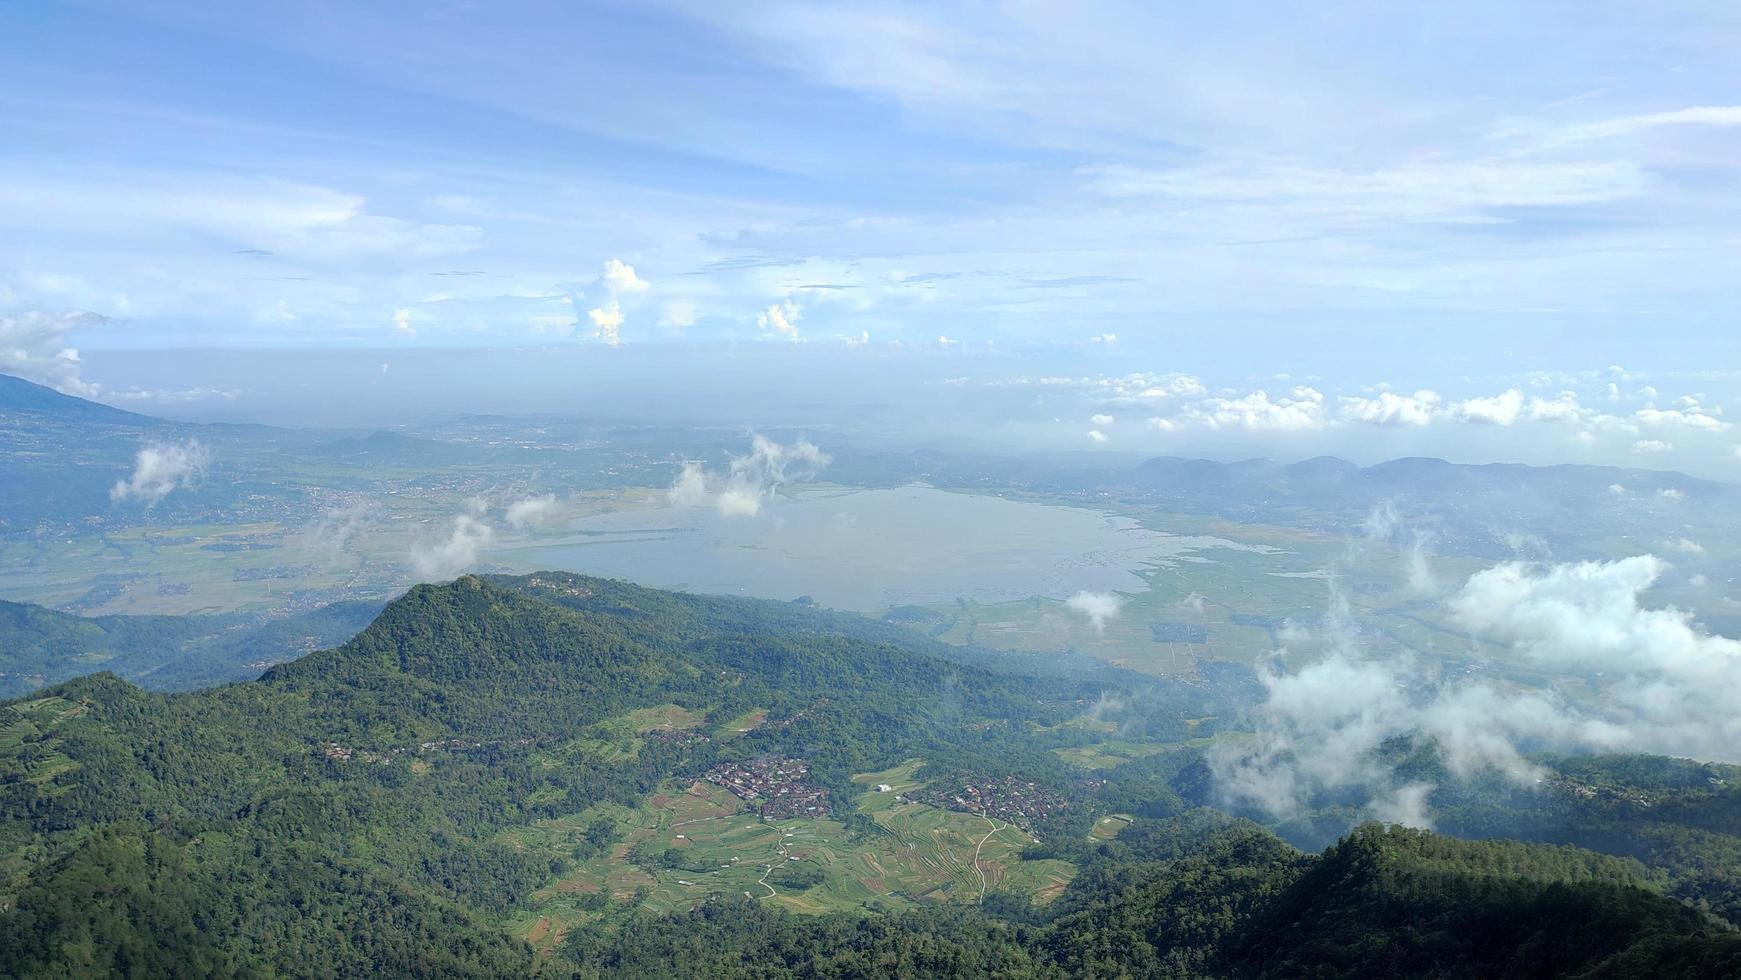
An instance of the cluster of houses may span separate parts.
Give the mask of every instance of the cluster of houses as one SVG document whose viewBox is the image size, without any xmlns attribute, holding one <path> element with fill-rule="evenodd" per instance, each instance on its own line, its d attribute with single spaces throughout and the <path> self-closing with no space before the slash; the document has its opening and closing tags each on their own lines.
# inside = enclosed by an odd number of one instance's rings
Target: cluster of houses
<svg viewBox="0 0 1741 980">
<path fill-rule="evenodd" d="M 698 731 L 692 729 L 658 728 L 643 732 L 641 737 L 658 742 L 686 746 L 706 743 L 711 741 L 710 737 Z"/>
<path fill-rule="evenodd" d="M 1064 798 L 1034 782 L 1005 777 L 968 777 L 957 785 L 943 784 L 937 788 L 928 788 L 912 794 L 916 801 L 943 808 L 974 813 L 1004 820 L 1025 827 L 1067 808 L 1069 804 Z"/>
<path fill-rule="evenodd" d="M 519 738 L 482 741 L 454 738 L 422 742 L 417 749 L 421 752 L 481 750 L 488 748 L 508 747 L 527 748 L 553 740 L 548 736 L 538 737 L 524 736 Z"/>
<path fill-rule="evenodd" d="M 830 699 L 825 698 L 781 720 L 777 726 L 781 728 L 788 728 L 806 719 L 819 709 L 824 708 L 830 704 Z"/>
<path fill-rule="evenodd" d="M 553 740 L 549 736 L 539 737 L 526 736 L 516 738 L 484 741 L 459 738 L 452 738 L 420 742 L 416 749 L 418 753 L 476 751 L 505 747 L 527 748 Z M 380 751 L 354 748 L 335 742 L 323 742 L 320 747 L 321 754 L 328 760 L 338 762 L 358 761 L 373 764 L 386 763 L 397 757 L 407 754 L 408 749 L 397 747 Z"/>
<path fill-rule="evenodd" d="M 759 811 L 763 819 L 784 819 L 792 817 L 821 817 L 829 812 L 827 790 L 807 781 L 809 767 L 806 761 L 774 755 L 747 761 L 722 763 L 709 770 L 704 778 L 709 782 L 723 787 Z"/>
<path fill-rule="evenodd" d="M 321 749 L 323 756 L 330 761 L 339 762 L 348 762 L 354 760 L 368 764 L 385 764 L 404 754 L 406 750 L 398 748 L 380 752 L 363 749 L 353 749 L 338 743 L 328 742 L 322 744 Z"/>
<path fill-rule="evenodd" d="M 528 584 L 534 587 L 575 597 L 585 598 L 593 596 L 593 590 L 589 587 L 570 580 L 555 580 L 539 576 L 534 576 L 529 579 Z"/>
</svg>

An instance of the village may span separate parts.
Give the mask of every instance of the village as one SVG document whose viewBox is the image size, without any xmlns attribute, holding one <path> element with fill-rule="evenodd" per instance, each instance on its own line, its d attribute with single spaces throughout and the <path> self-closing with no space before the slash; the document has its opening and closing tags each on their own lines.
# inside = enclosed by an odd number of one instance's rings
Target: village
<svg viewBox="0 0 1741 980">
<path fill-rule="evenodd" d="M 690 729 L 658 728 L 641 733 L 641 737 L 656 742 L 681 746 L 693 746 L 707 743 L 711 741 L 710 737 L 700 732 Z"/>
<path fill-rule="evenodd" d="M 969 812 L 1005 820 L 1030 829 L 1035 823 L 1068 808 L 1068 801 L 1033 782 L 1023 781 L 1011 776 L 1000 777 L 971 776 L 964 778 L 956 788 L 926 788 L 910 795 L 915 801 L 942 808 Z"/>
<path fill-rule="evenodd" d="M 774 755 L 743 762 L 726 762 L 715 766 L 704 775 L 707 781 L 723 787 L 752 806 L 757 806 L 763 819 L 784 819 L 794 817 L 820 817 L 830 813 L 826 789 L 806 781 L 810 766 L 803 760 Z"/>
<path fill-rule="evenodd" d="M 553 741 L 551 736 L 526 736 L 510 739 L 478 740 L 454 738 L 425 741 L 418 744 L 416 753 L 440 752 L 459 752 L 493 750 L 503 748 L 528 748 Z M 329 741 L 320 744 L 320 752 L 327 760 L 337 762 L 359 761 L 370 764 L 385 764 L 411 751 L 401 746 L 383 750 L 361 749 Z"/>
</svg>

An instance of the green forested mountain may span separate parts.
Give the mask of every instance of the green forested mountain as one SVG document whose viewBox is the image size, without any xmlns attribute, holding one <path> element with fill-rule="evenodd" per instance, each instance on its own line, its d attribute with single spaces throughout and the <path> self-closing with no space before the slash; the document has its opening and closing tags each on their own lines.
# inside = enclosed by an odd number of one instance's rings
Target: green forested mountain
<svg viewBox="0 0 1741 980">
<path fill-rule="evenodd" d="M 1728 922 L 1675 900 L 1662 871 L 1632 861 L 1537 845 L 1459 842 L 1425 833 L 1366 828 L 1312 859 L 1258 827 L 1187 806 L 1178 792 L 1189 754 L 1089 772 L 1065 761 L 1118 678 L 940 648 L 899 628 L 785 604 L 697 598 L 563 574 L 413 588 L 350 642 L 270 669 L 260 679 L 193 692 L 152 694 L 108 673 L 66 681 L 0 707 L 0 973 L 23 976 L 415 975 L 1098 976 L 1601 973 L 1644 977 L 1665 968 L 1717 976 L 1737 963 Z M 765 822 L 701 776 L 764 758 L 802 758 L 830 817 Z M 733 841 L 804 841 L 802 854 L 710 890 L 704 882 L 734 862 L 692 840 L 711 824 Z M 1156 733 L 1213 731 L 1188 714 L 1204 691 L 1125 691 Z M 925 782 L 946 789 L 1013 787 L 1008 809 L 965 814 L 898 797 Z M 699 813 L 657 838 L 649 821 L 676 804 Z M 842 885 L 845 864 L 867 854 L 883 863 Z M 980 853 L 997 834 L 1010 862 L 983 864 Z M 953 833 L 979 844 L 962 852 L 933 845 Z M 527 908 L 560 908 L 560 933 Z"/>
</svg>

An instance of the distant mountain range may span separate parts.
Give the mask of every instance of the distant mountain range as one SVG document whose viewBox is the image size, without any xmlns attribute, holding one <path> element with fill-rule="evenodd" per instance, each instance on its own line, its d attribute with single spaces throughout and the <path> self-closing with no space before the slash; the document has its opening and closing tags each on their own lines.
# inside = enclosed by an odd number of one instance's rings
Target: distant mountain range
<svg viewBox="0 0 1741 980">
<path fill-rule="evenodd" d="M 1648 551 L 1675 537 L 1728 542 L 1736 537 L 1732 508 L 1741 505 L 1741 486 L 1696 478 L 1676 472 L 1587 465 L 1459 464 L 1436 458 L 1406 457 L 1364 467 L 1335 457 L 1318 457 L 1287 465 L 1260 458 L 1229 463 L 1160 456 L 1142 463 L 1130 480 L 1120 484 L 1132 498 L 1164 509 L 1213 513 L 1235 519 L 1304 526 L 1350 534 L 1367 533 L 1370 518 L 1381 509 L 1408 534 L 1428 534 L 1437 550 L 1494 558 L 1562 559 L 1612 556 L 1611 545 Z"/>
<path fill-rule="evenodd" d="M 1667 471 L 1584 465 L 1465 464 L 1412 456 L 1365 467 L 1327 455 L 1290 464 L 1255 458 L 1230 462 L 1162 455 L 1131 468 L 1081 456 L 1004 458 L 960 456 L 921 451 L 905 455 L 841 453 L 830 477 L 876 485 L 921 480 L 963 490 L 1022 489 L 1092 501 L 1110 496 L 1161 509 L 1356 534 L 1378 508 L 1389 508 L 1411 534 L 1424 533 L 1440 551 L 1484 557 L 1573 558 L 1605 555 L 1603 546 L 1647 550 L 1669 539 L 1692 538 L 1741 545 L 1741 530 L 1730 517 L 1741 503 L 1741 487 Z M 520 465 L 604 480 L 581 453 L 542 454 L 518 448 L 450 442 L 383 430 L 359 436 L 242 426 L 181 424 L 112 408 L 12 377 L 0 378 L 0 481 L 26 489 L 0 517 L 0 529 L 33 527 L 45 521 L 71 527 L 93 516 L 126 518 L 107 502 L 107 487 L 126 474 L 133 453 L 148 439 L 197 438 L 222 448 L 223 463 L 245 469 L 223 488 L 214 480 L 195 494 L 177 494 L 166 507 L 173 517 L 205 513 L 243 491 L 260 500 L 287 493 L 283 469 L 301 462 L 337 463 L 367 475 L 391 467 L 432 473 L 448 466 Z"/>
<path fill-rule="evenodd" d="M 1335 497 L 1360 502 L 1420 494 L 1449 495 L 1555 492 L 1583 494 L 1599 498 L 1614 497 L 1613 486 L 1656 492 L 1669 488 L 1696 497 L 1723 497 L 1741 493 L 1741 487 L 1667 471 L 1571 464 L 1544 466 L 1502 463 L 1460 464 L 1432 457 L 1404 457 L 1364 467 L 1337 457 L 1321 456 L 1286 465 L 1262 458 L 1225 463 L 1201 459 L 1166 456 L 1149 459 L 1139 467 L 1136 483 L 1159 494 L 1206 494 L 1233 493 L 1248 497 L 1267 493 L 1282 497 Z"/>
<path fill-rule="evenodd" d="M 30 604 L 0 601 L 0 698 L 18 697 L 43 686 L 105 670 L 151 690 L 186 690 L 257 677 L 269 666 L 345 641 L 366 626 L 380 609 L 380 602 L 341 602 L 274 620 L 246 614 L 111 616 L 83 617 Z"/>
</svg>

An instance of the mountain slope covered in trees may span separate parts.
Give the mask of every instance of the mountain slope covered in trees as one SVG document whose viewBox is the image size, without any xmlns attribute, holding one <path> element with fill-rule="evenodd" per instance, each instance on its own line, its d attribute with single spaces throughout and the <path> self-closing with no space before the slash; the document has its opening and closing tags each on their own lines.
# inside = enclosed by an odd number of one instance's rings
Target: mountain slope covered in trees
<svg viewBox="0 0 1741 980">
<path fill-rule="evenodd" d="M 1258 827 L 1188 806 L 1175 790 L 1185 763 L 1160 756 L 1093 775 L 1061 759 L 1119 676 L 953 650 L 885 624 L 783 604 L 697 598 L 563 574 L 413 588 L 347 644 L 271 668 L 258 680 L 185 693 L 148 693 L 108 673 L 75 679 L 0 705 L 0 972 L 21 976 L 318 974 L 460 976 L 715 974 L 749 976 L 1223 976 L 1414 972 L 1454 975 L 1536 975 L 1545 970 L 1642 977 L 1665 968 L 1717 976 L 1737 963 L 1729 923 L 1665 895 L 1663 875 L 1632 861 L 1536 845 L 1455 842 L 1432 834 L 1366 828 L 1314 859 Z M 1029 859 L 1067 862 L 1075 874 L 1050 903 L 994 890 L 973 908 L 892 897 L 833 914 L 802 917 L 728 891 L 669 912 L 600 892 L 563 941 L 541 953 L 509 932 L 516 914 L 581 863 L 632 849 L 614 818 L 718 765 L 772 756 L 803 757 L 838 808 L 838 833 L 864 841 L 889 831 L 853 805 L 875 791 L 854 776 L 926 759 L 919 777 L 942 783 L 984 773 L 1032 786 L 1061 805 L 1032 821 Z M 1202 689 L 1133 692 L 1160 733 L 1204 733 Z M 683 737 L 642 737 L 622 720 L 649 714 L 696 719 Z M 567 828 L 560 849 L 528 847 L 526 834 Z M 1112 812 L 1128 825 L 1111 840 L 1090 834 Z"/>
</svg>

